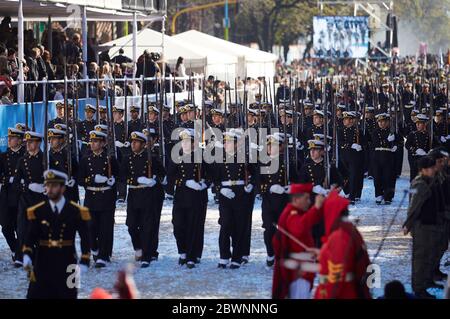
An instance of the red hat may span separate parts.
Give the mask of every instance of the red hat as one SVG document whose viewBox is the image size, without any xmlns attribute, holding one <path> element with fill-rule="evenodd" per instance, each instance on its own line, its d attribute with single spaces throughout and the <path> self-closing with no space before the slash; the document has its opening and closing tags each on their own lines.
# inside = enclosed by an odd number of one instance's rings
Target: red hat
<svg viewBox="0 0 450 319">
<path fill-rule="evenodd" d="M 339 196 L 338 191 L 332 191 L 326 199 L 323 206 L 324 212 L 325 236 L 328 236 L 331 232 L 334 225 L 336 221 L 341 215 L 344 210 L 348 208 L 349 200 L 343 197 Z"/>
<path fill-rule="evenodd" d="M 311 193 L 313 188 L 313 184 L 311 183 L 306 183 L 304 184 L 291 184 L 290 189 L 290 193 L 291 195 L 295 194 L 310 193 Z"/>
</svg>

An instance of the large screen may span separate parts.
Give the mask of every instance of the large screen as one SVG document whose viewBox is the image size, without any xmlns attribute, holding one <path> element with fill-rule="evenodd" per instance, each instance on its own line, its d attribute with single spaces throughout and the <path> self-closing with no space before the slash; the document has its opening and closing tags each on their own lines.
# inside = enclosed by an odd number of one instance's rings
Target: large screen
<svg viewBox="0 0 450 319">
<path fill-rule="evenodd" d="M 313 57 L 328 59 L 351 58 L 363 58 L 367 56 L 369 45 L 369 18 L 366 16 L 314 16 L 313 21 L 314 34 L 313 37 L 313 46 L 314 50 Z"/>
</svg>

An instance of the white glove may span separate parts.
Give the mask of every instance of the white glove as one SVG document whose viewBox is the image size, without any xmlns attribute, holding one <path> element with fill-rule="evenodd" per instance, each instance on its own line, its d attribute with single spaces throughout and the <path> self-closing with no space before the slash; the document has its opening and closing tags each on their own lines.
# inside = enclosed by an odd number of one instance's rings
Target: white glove
<svg viewBox="0 0 450 319">
<path fill-rule="evenodd" d="M 422 156 L 424 156 L 428 154 L 422 149 L 420 148 L 416 150 L 415 155 Z"/>
<path fill-rule="evenodd" d="M 75 185 L 75 181 L 72 177 L 71 179 L 67 181 L 66 185 L 69 187 L 73 187 Z"/>
<path fill-rule="evenodd" d="M 447 137 L 446 135 L 446 140 L 450 140 L 450 135 L 448 135 Z"/>
<path fill-rule="evenodd" d="M 253 185 L 251 184 L 247 184 L 249 185 L 244 186 L 244 189 L 246 193 L 248 193 L 252 192 L 253 188 Z"/>
<path fill-rule="evenodd" d="M 390 142 L 393 142 L 395 139 L 395 135 L 393 134 L 389 134 L 388 138 L 386 139 Z"/>
<path fill-rule="evenodd" d="M 105 183 L 108 179 L 107 177 L 102 175 L 96 174 L 94 180 L 95 183 Z"/>
<path fill-rule="evenodd" d="M 153 178 L 149 178 L 142 176 L 140 177 L 138 177 L 137 181 L 139 184 L 146 185 L 150 187 L 152 187 L 156 184 L 156 180 Z"/>
<path fill-rule="evenodd" d="M 233 199 L 235 197 L 235 193 L 229 188 L 221 188 L 220 191 L 220 193 L 224 196 L 229 199 Z"/>
<path fill-rule="evenodd" d="M 358 152 L 362 151 L 362 149 L 361 145 L 355 143 L 353 144 L 352 144 L 351 148 L 357 151 Z"/>
<path fill-rule="evenodd" d="M 304 148 L 304 147 L 298 140 L 296 144 L 296 149 L 299 150 L 303 150 Z"/>
<path fill-rule="evenodd" d="M 394 146 L 391 150 L 391 152 L 395 153 L 397 150 L 397 146 Z"/>
<path fill-rule="evenodd" d="M 192 179 L 191 180 L 187 180 L 186 182 L 186 186 L 194 190 L 198 191 L 202 190 L 202 186 L 198 183 Z"/>
<path fill-rule="evenodd" d="M 208 187 L 203 179 L 202 181 L 201 179 L 200 183 L 201 187 L 201 190 L 207 189 Z"/>
<path fill-rule="evenodd" d="M 272 193 L 281 194 L 285 193 L 285 187 L 282 186 L 278 184 L 275 184 L 271 186 L 269 190 L 271 194 Z"/>
<path fill-rule="evenodd" d="M 12 175 L 9 179 L 9 183 L 12 184 L 14 180 L 14 178 Z"/>
<path fill-rule="evenodd" d="M 123 143 L 119 141 L 115 141 L 115 146 L 119 148 L 125 147 L 124 146 L 124 144 Z"/>
<path fill-rule="evenodd" d="M 442 136 L 441 135 L 440 139 L 442 143 L 446 143 L 447 139 L 446 137 Z"/>
<path fill-rule="evenodd" d="M 109 178 L 106 183 L 107 183 L 108 186 L 113 186 L 115 184 L 115 180 L 114 176 L 113 176 Z"/>
<path fill-rule="evenodd" d="M 161 184 L 165 186 L 166 184 L 167 186 L 168 181 L 167 180 L 167 176 L 166 175 L 161 183 Z"/>
<path fill-rule="evenodd" d="M 130 146 L 130 142 L 128 141 L 127 141 L 122 145 L 126 148 L 128 148 Z"/>
<path fill-rule="evenodd" d="M 43 184 L 33 183 L 32 183 L 28 185 L 29 190 L 30 190 L 37 193 L 44 193 L 45 189 Z"/>
<path fill-rule="evenodd" d="M 315 185 L 312 190 L 315 194 L 324 195 L 324 196 L 328 194 L 328 191 L 320 185 Z"/>
<path fill-rule="evenodd" d="M 32 263 L 32 261 L 30 257 L 26 254 L 24 254 L 23 257 L 23 266 L 25 269 L 30 268 L 33 266 Z"/>
</svg>

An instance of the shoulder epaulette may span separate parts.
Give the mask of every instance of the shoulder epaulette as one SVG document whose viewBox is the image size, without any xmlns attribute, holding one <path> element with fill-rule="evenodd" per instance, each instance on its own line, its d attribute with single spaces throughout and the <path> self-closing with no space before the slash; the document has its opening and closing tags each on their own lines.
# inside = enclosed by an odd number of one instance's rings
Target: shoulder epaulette
<svg viewBox="0 0 450 319">
<path fill-rule="evenodd" d="M 70 203 L 74 206 L 79 209 L 82 220 L 87 221 L 89 221 L 91 218 L 90 213 L 88 208 L 80 205 L 73 201 L 70 201 Z"/>
<path fill-rule="evenodd" d="M 45 203 L 45 201 L 43 201 L 35 205 L 28 208 L 27 209 L 27 218 L 28 220 L 32 220 L 36 219 L 35 210 L 40 207 L 44 205 Z"/>
</svg>

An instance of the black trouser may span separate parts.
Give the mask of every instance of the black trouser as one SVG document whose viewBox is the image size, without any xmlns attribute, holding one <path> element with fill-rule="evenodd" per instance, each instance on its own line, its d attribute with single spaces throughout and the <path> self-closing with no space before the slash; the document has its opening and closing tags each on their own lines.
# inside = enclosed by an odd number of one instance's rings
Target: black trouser
<svg viewBox="0 0 450 319">
<path fill-rule="evenodd" d="M 241 196 L 234 190 L 236 197 L 232 199 L 229 199 L 220 194 L 219 197 L 219 215 L 220 213 L 219 222 L 220 226 L 219 241 L 220 259 L 229 259 L 233 262 L 241 263 L 244 254 L 248 224 L 248 217 L 249 213 L 248 210 L 241 206 L 245 201 L 245 197 L 241 192 Z M 230 247 L 233 249 L 231 253 Z"/>
<path fill-rule="evenodd" d="M 404 144 L 403 142 L 398 145 L 397 144 L 397 149 L 395 153 L 395 177 L 400 176 L 401 176 L 402 172 L 403 163 L 404 151 Z"/>
<path fill-rule="evenodd" d="M 134 250 L 142 249 L 142 261 L 150 262 L 151 258 L 159 256 L 157 250 L 158 246 L 159 226 L 161 212 L 155 207 L 150 206 L 150 207 L 134 209 L 127 209 L 127 214 L 126 223 L 132 242 Z"/>
<path fill-rule="evenodd" d="M 202 228 L 201 222 L 202 220 L 202 213 L 204 209 L 204 205 L 200 200 L 200 194 L 195 194 L 197 191 L 186 189 L 184 186 L 181 190 L 177 189 L 174 199 L 174 202 L 172 212 L 172 221 L 174 228 L 174 235 L 176 240 L 178 252 L 180 254 L 186 254 L 187 261 L 195 262 L 197 257 L 199 256 L 199 244 L 198 242 L 200 237 L 199 233 Z"/>
<path fill-rule="evenodd" d="M 272 239 L 276 231 L 274 224 L 277 224 L 280 216 L 283 210 L 287 204 L 289 199 L 287 194 L 272 194 L 268 192 L 262 195 L 262 216 L 264 232 L 264 240 L 266 248 L 267 254 L 270 258 L 274 256 L 274 252 L 272 244 Z"/>
<path fill-rule="evenodd" d="M 127 195 L 127 184 L 122 182 L 117 182 L 117 199 L 120 200 L 125 200 Z"/>
<path fill-rule="evenodd" d="M 248 216 L 246 230 L 245 240 L 243 250 L 243 256 L 249 256 L 250 254 L 251 245 L 252 225 L 252 221 L 253 209 L 256 195 L 253 191 L 252 193 L 248 194 L 248 202 L 247 200 L 248 206 Z"/>
<path fill-rule="evenodd" d="M 442 227 L 439 225 L 426 225 L 416 222 L 412 229 L 413 246 L 412 259 L 412 288 L 414 292 L 419 292 L 429 288 L 433 281 L 433 276 L 436 266 L 436 261 L 439 250 L 439 244 L 442 236 Z"/>
<path fill-rule="evenodd" d="M 414 156 L 408 155 L 408 159 L 410 167 L 410 181 L 412 181 L 418 174 L 418 168 L 417 164 L 418 160 L 423 156 Z"/>
<path fill-rule="evenodd" d="M 98 258 L 106 261 L 109 260 L 112 253 L 113 240 L 114 220 L 114 208 L 109 210 L 95 211 L 90 210 L 91 216 L 91 222 L 89 226 L 90 240 L 92 250 L 98 250 Z"/>
<path fill-rule="evenodd" d="M 197 244 L 196 251 L 196 257 L 200 259 L 202 256 L 203 249 L 204 243 L 204 228 L 206 220 L 207 211 L 208 197 L 207 189 L 205 189 L 204 191 L 203 189 L 201 196 L 202 196 L 202 200 L 201 201 L 202 205 L 200 209 L 199 232 L 198 230 L 197 235 L 196 244 Z"/>
<path fill-rule="evenodd" d="M 373 176 L 372 164 L 373 152 L 372 147 L 371 149 L 370 145 L 368 149 L 364 151 L 364 173 L 368 173 L 368 176 Z"/>
<path fill-rule="evenodd" d="M 363 171 L 363 163 L 364 153 L 351 149 L 343 149 L 340 154 L 340 163 L 339 168 L 342 174 L 348 181 L 344 187 L 344 192 L 349 195 L 350 200 L 354 200 L 357 198 L 361 198 L 363 183 L 364 172 Z"/>
<path fill-rule="evenodd" d="M 395 172 L 396 168 L 394 164 L 396 154 L 388 151 L 374 151 L 373 163 L 375 196 L 383 196 L 384 201 L 391 201 L 394 196 L 395 192 L 395 184 L 396 176 Z"/>
<path fill-rule="evenodd" d="M 2 226 L 2 232 L 9 247 L 12 253 L 17 254 L 17 251 L 22 248 L 18 246 L 17 233 L 17 229 L 18 207 L 7 207 L 6 210 L 7 210 L 4 219 Z"/>
</svg>

